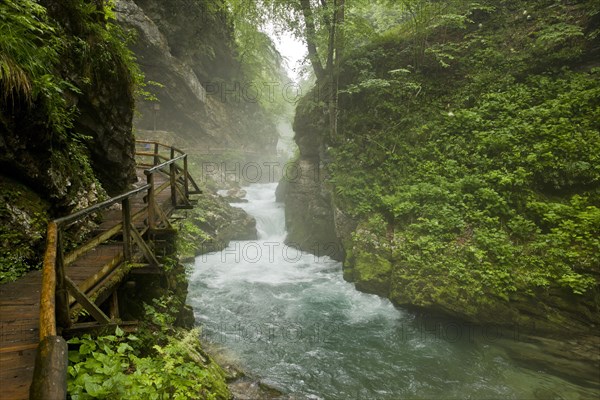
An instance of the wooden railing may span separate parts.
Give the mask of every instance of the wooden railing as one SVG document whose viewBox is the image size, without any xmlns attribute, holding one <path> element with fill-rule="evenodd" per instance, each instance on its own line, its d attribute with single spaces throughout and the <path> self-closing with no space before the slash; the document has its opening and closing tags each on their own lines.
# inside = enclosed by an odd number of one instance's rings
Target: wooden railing
<svg viewBox="0 0 600 400">
<path fill-rule="evenodd" d="M 138 165 L 146 168 L 144 172 L 147 182 L 142 186 L 67 216 L 50 221 L 47 230 L 47 238 L 42 275 L 42 283 L 40 309 L 40 341 L 30 393 L 30 399 L 63 399 L 66 395 L 67 344 L 59 334 L 59 329 L 67 329 L 73 326 L 72 313 L 75 307 L 83 308 L 100 324 L 107 324 L 112 321 L 86 293 L 87 289 L 94 287 L 108 276 L 115 268 L 93 277 L 84 288 L 79 287 L 67 276 L 65 269 L 90 250 L 116 237 L 120 237 L 122 241 L 122 253 L 119 257 L 119 265 L 145 260 L 148 266 L 158 267 L 159 263 L 153 252 L 143 238 L 144 233 L 170 227 L 168 217 L 157 202 L 157 198 L 162 191 L 170 187 L 172 208 L 191 208 L 190 195 L 201 193 L 200 189 L 189 173 L 188 168 L 187 154 L 176 148 L 152 141 L 138 141 L 136 154 L 142 161 Z M 120 203 L 121 207 L 121 221 L 86 242 L 68 254 L 64 254 L 64 240 L 65 230 L 77 223 Z M 144 205 L 132 215 L 131 200 L 143 192 L 147 192 Z M 163 184 L 158 185 L 157 174 L 168 177 Z M 142 162 L 150 156 L 151 163 Z"/>
<path fill-rule="evenodd" d="M 178 188 L 171 191 L 172 203 L 176 205 L 178 193 L 186 200 L 191 194 L 200 194 L 201 190 L 190 174 L 188 166 L 188 155 L 184 152 L 172 146 L 167 146 L 156 141 L 142 140 L 136 140 L 136 156 L 142 159 L 151 159 L 151 163 L 145 162 L 138 162 L 138 166 L 147 167 L 145 171 L 147 178 L 147 183 L 153 185 L 154 173 L 159 171 L 169 175 L 169 179 L 170 185 Z M 181 181 L 183 191 L 174 183 Z M 159 187 L 158 190 L 162 191 L 165 187 Z"/>
<path fill-rule="evenodd" d="M 228 147 L 206 147 L 202 149 L 195 151 L 194 154 L 201 155 L 222 155 L 226 154 L 241 155 L 255 156 L 264 155 L 264 152 L 253 150 L 239 149 Z"/>
</svg>

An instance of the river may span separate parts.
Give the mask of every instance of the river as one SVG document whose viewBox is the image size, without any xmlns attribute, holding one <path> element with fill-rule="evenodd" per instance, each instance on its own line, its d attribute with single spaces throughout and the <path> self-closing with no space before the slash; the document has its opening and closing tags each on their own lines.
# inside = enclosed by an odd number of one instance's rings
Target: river
<svg viewBox="0 0 600 400">
<path fill-rule="evenodd" d="M 353 285 L 342 279 L 341 263 L 325 257 L 317 257 L 284 245 L 285 233 L 283 205 L 275 202 L 275 184 L 254 184 L 246 188 L 248 203 L 237 204 L 256 218 L 259 240 L 231 242 L 226 250 L 197 257 L 190 281 L 188 303 L 194 308 L 197 323 L 201 326 L 204 338 L 215 344 L 243 369 L 266 383 L 300 399 L 547 399 L 597 399 L 598 392 L 578 386 L 556 376 L 518 365 L 510 360 L 500 347 L 494 345 L 494 332 L 476 335 L 468 326 L 450 321 L 442 322 L 396 308 L 386 299 L 356 291 Z"/>
</svg>

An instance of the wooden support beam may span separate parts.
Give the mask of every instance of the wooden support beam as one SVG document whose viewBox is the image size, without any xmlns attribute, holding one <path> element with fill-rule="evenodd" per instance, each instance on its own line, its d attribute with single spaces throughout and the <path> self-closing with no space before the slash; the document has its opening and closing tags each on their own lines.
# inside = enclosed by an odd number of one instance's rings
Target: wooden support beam
<svg viewBox="0 0 600 400">
<path fill-rule="evenodd" d="M 183 200 L 183 204 L 181 204 L 185 206 L 189 205 L 189 202 L 187 197 L 185 196 L 184 189 L 179 186 L 180 185 L 175 185 L 175 190 L 179 192 Z M 182 205 L 174 204 L 172 204 L 174 205 L 174 207 L 180 208 L 178 207 Z"/>
<path fill-rule="evenodd" d="M 64 265 L 68 265 L 75 261 L 78 258 L 114 236 L 123 230 L 124 230 L 123 223 L 116 224 L 117 225 L 97 236 L 85 244 L 65 256 Z M 147 215 L 147 206 L 145 206 L 129 217 L 132 222 L 138 221 Z M 131 236 L 129 236 L 130 251 L 131 253 Z M 124 248 L 124 255 L 127 256 L 127 250 Z M 124 231 L 124 242 L 127 235 Z M 131 207 L 129 213 L 131 214 Z M 125 247 L 126 243 L 124 243 L 124 247 Z"/>
<path fill-rule="evenodd" d="M 171 225 L 167 216 L 162 208 L 157 205 L 156 206 L 155 214 L 158 214 L 159 216 L 159 221 L 163 223 L 165 228 L 171 228 Z M 156 228 L 155 229 L 151 229 L 151 230 L 155 230 Z"/>
<path fill-rule="evenodd" d="M 131 230 L 132 237 L 142 252 L 144 256 L 149 263 L 154 266 L 158 266 L 160 265 L 154 254 L 151 249 L 150 249 L 136 229 Z"/>
<path fill-rule="evenodd" d="M 182 170 L 180 169 L 178 169 L 175 176 L 178 183 L 183 187 L 185 187 L 185 183 L 184 174 Z"/>
<path fill-rule="evenodd" d="M 159 151 L 159 143 L 155 143 L 154 146 L 154 164 L 155 166 L 159 164 L 160 164 Z"/>
<path fill-rule="evenodd" d="M 171 183 L 170 184 L 170 180 L 165 182 L 159 186 L 155 188 L 155 195 L 157 195 L 169 187 Z"/>
<path fill-rule="evenodd" d="M 171 196 L 171 203 L 174 207 L 175 206 L 177 205 L 176 174 L 175 163 L 169 164 L 169 168 L 170 186 L 171 188 L 170 192 Z M 171 156 L 172 160 L 175 157 L 173 148 L 171 148 Z"/>
<path fill-rule="evenodd" d="M 184 158 L 183 176 L 184 180 L 184 188 L 185 198 L 189 200 L 189 190 L 188 171 L 188 158 L 187 153 Z"/>
<path fill-rule="evenodd" d="M 88 298 L 98 305 L 102 304 L 109 299 L 112 294 L 118 289 L 120 285 L 126 278 L 132 269 L 139 268 L 149 264 L 127 263 L 121 263 L 120 265 L 113 269 L 110 273 L 100 280 L 89 290 L 83 290 L 87 294 Z M 72 308 L 71 312 L 76 315 L 81 307 L 79 304 L 75 304 Z"/>
<path fill-rule="evenodd" d="M 110 332 L 112 335 L 117 326 L 121 328 L 124 331 L 129 333 L 137 331 L 139 321 L 121 321 L 119 322 L 112 322 L 108 324 L 100 324 L 97 322 L 86 322 L 73 324 L 73 326 L 63 332 L 63 336 L 68 338 L 70 337 L 79 336 L 85 333 L 89 333 L 100 334 Z"/>
<path fill-rule="evenodd" d="M 188 179 L 194 188 L 194 190 L 193 191 L 189 191 L 189 194 L 201 194 L 203 193 L 201 189 L 200 189 L 198 185 L 190 174 L 188 172 Z"/>
<path fill-rule="evenodd" d="M 123 226 L 121 222 L 110 229 L 95 237 L 86 243 L 65 256 L 64 261 L 64 265 L 69 265 L 78 258 L 89 251 L 95 248 L 99 245 L 105 242 L 120 232 L 121 232 Z"/>
<path fill-rule="evenodd" d="M 65 281 L 67 288 L 70 293 L 84 309 L 90 313 L 97 321 L 105 324 L 110 322 L 110 318 L 92 301 L 84 294 L 70 278 L 65 277 Z"/>
</svg>

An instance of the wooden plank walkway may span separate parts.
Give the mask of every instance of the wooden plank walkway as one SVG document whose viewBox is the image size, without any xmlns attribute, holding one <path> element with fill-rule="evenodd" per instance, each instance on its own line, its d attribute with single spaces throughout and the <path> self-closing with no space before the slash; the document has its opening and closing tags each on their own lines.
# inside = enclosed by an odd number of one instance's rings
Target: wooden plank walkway
<svg viewBox="0 0 600 400">
<path fill-rule="evenodd" d="M 29 398 L 29 389 L 32 379 L 37 347 L 40 339 L 39 334 L 40 294 L 42 280 L 42 271 L 35 271 L 27 274 L 16 282 L 0 285 L 0 400 L 16 400 Z M 93 289 L 92 284 L 98 280 L 93 277 L 106 275 L 120 267 L 123 256 L 123 243 L 108 243 L 97 246 L 78 258 L 64 270 L 67 274 L 84 293 L 88 293 Z M 99 225 L 99 230 L 107 230 L 121 223 L 121 210 L 109 209 L 102 213 L 103 222 Z M 170 186 L 155 196 L 157 203 L 168 217 L 174 209 L 171 201 L 171 190 Z M 132 199 L 131 206 L 133 215 L 144 208 L 144 191 Z M 168 177 L 158 175 L 156 181 L 157 186 L 167 182 Z M 142 169 L 138 169 L 138 176 L 142 182 L 146 182 Z M 141 225 L 145 221 L 140 221 L 136 224 Z"/>
</svg>

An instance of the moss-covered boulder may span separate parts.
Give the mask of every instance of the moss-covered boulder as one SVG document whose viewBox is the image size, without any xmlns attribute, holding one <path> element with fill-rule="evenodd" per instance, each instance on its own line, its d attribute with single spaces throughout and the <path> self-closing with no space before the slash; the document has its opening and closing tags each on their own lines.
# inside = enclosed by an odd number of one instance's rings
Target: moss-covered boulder
<svg viewBox="0 0 600 400">
<path fill-rule="evenodd" d="M 187 213 L 187 218 L 179 223 L 179 239 L 178 246 L 179 256 L 185 261 L 191 261 L 195 256 L 224 249 L 231 240 L 253 240 L 257 239 L 256 221 L 243 210 L 232 206 L 222 197 L 206 190 L 204 194 L 198 196 L 198 203 L 195 208 Z"/>
</svg>

